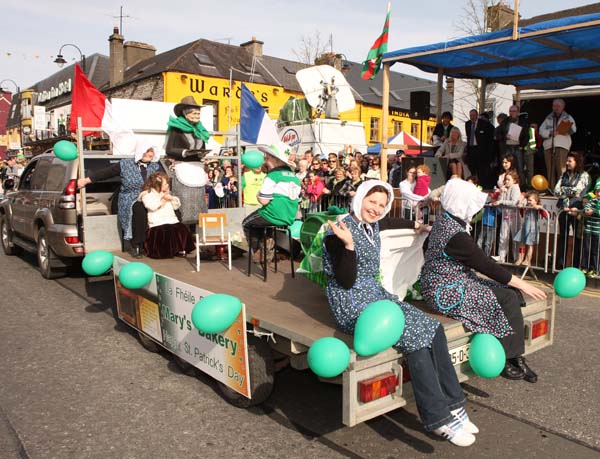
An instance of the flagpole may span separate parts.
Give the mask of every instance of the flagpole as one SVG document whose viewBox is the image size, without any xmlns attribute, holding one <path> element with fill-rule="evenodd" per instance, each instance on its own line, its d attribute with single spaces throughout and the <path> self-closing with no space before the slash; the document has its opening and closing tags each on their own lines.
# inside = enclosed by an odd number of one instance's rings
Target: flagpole
<svg viewBox="0 0 600 459">
<path fill-rule="evenodd" d="M 389 109 L 390 65 L 389 63 L 384 63 L 383 68 L 382 102 L 382 118 L 381 141 L 380 163 L 381 173 L 381 180 L 387 182 L 387 129 L 389 114 Z"/>
<path fill-rule="evenodd" d="M 82 119 L 79 115 L 77 118 L 77 144 L 79 163 L 79 178 L 85 178 L 84 156 L 83 152 L 84 150 L 82 130 Z M 87 215 L 87 201 L 86 190 L 85 186 L 79 190 L 80 194 L 82 214 L 83 222 Z M 84 226 L 85 229 L 85 223 Z"/>
</svg>

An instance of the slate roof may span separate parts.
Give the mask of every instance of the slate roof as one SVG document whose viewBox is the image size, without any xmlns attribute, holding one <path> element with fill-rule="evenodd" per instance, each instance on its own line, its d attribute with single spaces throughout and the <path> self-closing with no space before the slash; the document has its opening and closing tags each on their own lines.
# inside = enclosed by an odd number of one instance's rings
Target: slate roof
<svg viewBox="0 0 600 459">
<path fill-rule="evenodd" d="M 600 3 L 595 3 L 587 5 L 559 11 L 555 12 L 532 17 L 528 19 L 523 19 L 519 21 L 519 26 L 524 26 L 534 24 L 551 20 L 559 19 L 567 17 L 583 15 L 587 14 L 600 13 Z"/>
<path fill-rule="evenodd" d="M 251 54 L 243 47 L 199 39 L 138 63 L 125 70 L 124 80 L 117 87 L 123 86 L 164 72 L 173 71 L 228 79 L 232 67 L 234 80 L 247 82 L 251 81 L 253 60 Z M 270 56 L 264 55 L 254 64 L 254 82 L 284 87 L 287 91 L 302 92 L 295 76 L 296 71 L 307 67 L 306 64 Z M 390 98 L 390 107 L 408 110 L 410 105 L 410 91 L 424 90 L 431 92 L 432 112 L 435 112 L 434 104 L 436 99 L 436 82 L 391 71 L 390 87 L 392 91 Z M 353 88 L 357 101 L 381 107 L 381 98 L 382 76 L 381 72 L 374 80 L 365 81 L 360 78 L 362 63 L 348 62 L 350 71 L 344 72 L 348 81 Z M 444 109 L 450 109 L 450 98 L 444 90 Z"/>
<path fill-rule="evenodd" d="M 86 56 L 86 74 L 89 80 L 98 88 L 106 85 L 109 79 L 109 57 L 98 53 Z M 45 79 L 38 82 L 31 87 L 36 92 L 40 92 L 54 87 L 72 77 L 72 84 L 74 84 L 74 72 L 75 62 L 57 72 Z M 44 105 L 48 110 L 70 103 L 72 93 L 70 92 L 54 98 L 46 102 L 40 103 L 40 105 Z M 81 62 L 77 61 L 78 65 Z"/>
</svg>

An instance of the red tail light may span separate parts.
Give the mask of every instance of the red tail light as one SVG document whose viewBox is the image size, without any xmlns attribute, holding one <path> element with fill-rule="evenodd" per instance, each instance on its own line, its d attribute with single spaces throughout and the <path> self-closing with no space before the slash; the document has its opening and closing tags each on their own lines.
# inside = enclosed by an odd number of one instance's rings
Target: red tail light
<svg viewBox="0 0 600 459">
<path fill-rule="evenodd" d="M 386 372 L 384 374 L 365 380 L 359 382 L 359 395 L 361 402 L 365 403 L 379 399 L 395 392 L 398 385 L 398 376 L 392 372 Z"/>
<path fill-rule="evenodd" d="M 77 189 L 77 181 L 73 179 L 69 181 L 65 189 L 64 190 L 59 202 L 59 208 L 64 209 L 75 209 L 75 201 Z"/>
<path fill-rule="evenodd" d="M 77 187 L 77 181 L 74 179 L 69 181 L 63 193 L 64 196 L 74 196 L 76 195 Z"/>
<path fill-rule="evenodd" d="M 548 334 L 549 330 L 549 321 L 546 319 L 540 319 L 533 322 L 532 325 L 531 338 L 534 339 L 544 335 Z"/>
<path fill-rule="evenodd" d="M 65 237 L 65 242 L 69 244 L 77 244 L 80 242 L 78 237 L 76 236 L 67 236 L 69 237 Z"/>
</svg>

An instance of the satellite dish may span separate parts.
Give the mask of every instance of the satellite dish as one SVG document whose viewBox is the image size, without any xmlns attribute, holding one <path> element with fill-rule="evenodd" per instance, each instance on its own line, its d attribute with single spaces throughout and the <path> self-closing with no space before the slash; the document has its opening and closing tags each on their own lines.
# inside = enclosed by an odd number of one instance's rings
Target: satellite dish
<svg viewBox="0 0 600 459">
<path fill-rule="evenodd" d="M 355 107 L 355 100 L 352 94 L 352 89 L 341 72 L 328 65 L 320 65 L 301 70 L 296 73 L 296 78 L 311 107 L 315 108 L 318 117 L 323 112 L 326 118 L 339 119 L 339 113 L 351 110 Z"/>
</svg>

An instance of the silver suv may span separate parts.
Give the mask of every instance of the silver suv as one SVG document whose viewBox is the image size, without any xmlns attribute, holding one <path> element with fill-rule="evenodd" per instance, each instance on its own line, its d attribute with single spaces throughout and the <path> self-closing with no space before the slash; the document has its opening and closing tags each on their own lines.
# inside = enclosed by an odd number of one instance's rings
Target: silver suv
<svg viewBox="0 0 600 459">
<path fill-rule="evenodd" d="M 80 200 L 76 184 L 78 176 L 78 160 L 68 161 L 59 160 L 50 150 L 43 154 L 34 157 L 24 170 L 15 191 L 5 191 L 5 197 L 0 203 L 0 232 L 3 251 L 7 255 L 16 255 L 25 250 L 36 254 L 39 269 L 43 277 L 50 279 L 59 277 L 65 274 L 69 266 L 79 262 L 85 253 Z M 86 186 L 86 215 L 107 215 L 116 213 L 116 197 L 120 184 L 119 177 Z M 92 152 L 85 152 L 85 177 L 92 171 L 103 169 L 120 160 L 120 157 Z"/>
</svg>

